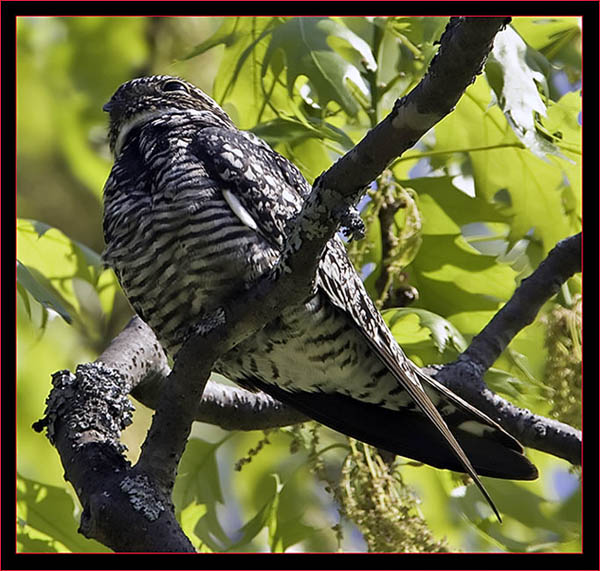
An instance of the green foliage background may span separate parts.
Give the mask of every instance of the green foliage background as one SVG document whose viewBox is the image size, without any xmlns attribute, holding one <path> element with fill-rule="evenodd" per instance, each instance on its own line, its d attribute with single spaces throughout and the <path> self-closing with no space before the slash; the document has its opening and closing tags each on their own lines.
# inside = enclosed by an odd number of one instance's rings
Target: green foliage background
<svg viewBox="0 0 600 571">
<path fill-rule="evenodd" d="M 58 456 L 45 438 L 33 432 L 30 425 L 42 415 L 52 372 L 94 359 L 132 315 L 112 273 L 102 268 L 101 191 L 111 166 L 102 106 L 121 82 L 150 72 L 181 75 L 214 96 L 241 128 L 252 130 L 297 164 L 311 181 L 389 112 L 396 98 L 414 88 L 428 67 L 446 18 L 168 18 L 18 18 L 17 146 L 18 330 L 18 496 L 17 535 L 19 551 L 107 551 L 102 545 L 76 534 L 80 505 L 63 477 Z M 418 364 L 452 361 L 509 297 L 518 282 L 535 268 L 557 241 L 581 230 L 580 27 L 576 18 L 516 18 L 497 43 L 484 72 L 467 91 L 454 111 L 390 167 L 390 173 L 376 184 L 403 205 L 396 213 L 394 259 L 382 259 L 380 212 L 383 200 L 374 194 L 362 204 L 368 231 L 367 239 L 349 248 L 372 296 L 379 301 L 397 339 Z M 580 484 L 565 461 L 531 450 L 529 454 L 542 473 L 539 481 L 523 483 L 485 480 L 506 521 L 500 526 L 475 491 L 456 475 L 401 461 L 393 481 L 366 449 L 328 430 L 306 427 L 261 433 L 227 433 L 215 427 L 197 424 L 183 459 L 174 496 L 182 524 L 199 549 L 219 551 L 452 550 L 483 551 L 580 551 Z M 519 334 L 485 379 L 492 388 L 515 403 L 545 416 L 570 411 L 565 421 L 578 424 L 580 398 L 579 279 L 573 277 L 535 323 Z M 138 404 L 134 423 L 122 436 L 134 461 L 152 413 Z M 407 309 L 382 290 L 380 277 L 387 266 L 393 292 L 415 287 L 419 298 Z M 549 344 L 553 355 L 568 347 L 569 361 L 552 360 L 552 375 L 546 375 Z M 380 498 L 369 508 L 360 497 Z M 558 308 L 564 328 L 552 320 Z"/>
</svg>

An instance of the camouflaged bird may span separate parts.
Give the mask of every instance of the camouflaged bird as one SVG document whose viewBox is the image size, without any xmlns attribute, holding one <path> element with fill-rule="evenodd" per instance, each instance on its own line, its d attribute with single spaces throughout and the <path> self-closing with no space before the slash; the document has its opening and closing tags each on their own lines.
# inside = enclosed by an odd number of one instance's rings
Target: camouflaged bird
<svg viewBox="0 0 600 571">
<path fill-rule="evenodd" d="M 225 112 L 207 95 L 186 81 L 165 75 L 135 79 L 122 85 L 103 109 L 110 113 L 109 142 L 116 161 L 104 189 L 105 260 L 115 271 L 128 298 L 137 313 L 153 329 L 164 348 L 174 356 L 193 323 L 245 288 L 277 263 L 289 231 L 311 188 L 295 166 L 254 135 L 237 129 Z M 317 292 L 302 304 L 289 307 L 265 327 L 222 357 L 214 370 L 245 387 L 266 392 L 335 430 L 386 450 L 436 467 L 469 473 L 496 510 L 476 475 L 525 480 L 537 478 L 537 468 L 524 456 L 522 446 L 500 426 L 424 373 L 405 356 L 372 302 L 348 258 L 342 241 L 334 236 L 323 251 L 316 278 Z"/>
</svg>

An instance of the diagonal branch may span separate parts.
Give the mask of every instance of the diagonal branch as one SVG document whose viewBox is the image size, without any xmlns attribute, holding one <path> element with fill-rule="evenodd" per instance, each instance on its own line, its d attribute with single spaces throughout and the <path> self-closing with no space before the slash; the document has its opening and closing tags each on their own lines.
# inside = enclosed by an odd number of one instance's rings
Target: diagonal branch
<svg viewBox="0 0 600 571">
<path fill-rule="evenodd" d="M 523 281 L 511 298 L 475 338 L 461 357 L 472 362 L 483 372 L 489 369 L 519 331 L 533 322 L 543 304 L 558 292 L 564 282 L 575 273 L 581 271 L 581 233 L 562 240 L 558 243 L 534 272 L 534 273 Z"/>
<path fill-rule="evenodd" d="M 560 241 L 533 273 L 521 283 L 511 298 L 476 337 L 455 362 L 441 367 L 435 367 L 438 371 L 436 378 L 499 423 L 525 445 L 563 458 L 576 465 L 581 465 L 582 435 L 580 431 L 566 424 L 534 414 L 527 410 L 519 408 L 504 399 L 485 386 L 483 376 L 517 334 L 526 326 L 532 323 L 543 305 L 558 292 L 563 283 L 574 274 L 581 271 L 581 233 Z"/>
</svg>

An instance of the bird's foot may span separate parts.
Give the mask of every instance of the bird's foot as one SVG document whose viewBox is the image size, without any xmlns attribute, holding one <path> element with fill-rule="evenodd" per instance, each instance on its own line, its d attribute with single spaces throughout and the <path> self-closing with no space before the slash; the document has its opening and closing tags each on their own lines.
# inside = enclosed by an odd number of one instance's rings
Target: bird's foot
<svg viewBox="0 0 600 571">
<path fill-rule="evenodd" d="M 365 226 L 358 210 L 352 206 L 345 206 L 334 209 L 332 213 L 340 222 L 344 236 L 350 240 L 360 240 L 364 238 L 365 234 Z"/>
</svg>

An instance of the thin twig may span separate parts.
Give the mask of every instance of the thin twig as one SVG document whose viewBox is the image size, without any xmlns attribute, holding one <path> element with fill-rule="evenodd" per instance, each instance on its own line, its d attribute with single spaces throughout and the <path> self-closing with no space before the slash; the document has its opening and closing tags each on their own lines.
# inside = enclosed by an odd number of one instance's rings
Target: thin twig
<svg viewBox="0 0 600 571">
<path fill-rule="evenodd" d="M 581 271 L 581 233 L 560 241 L 551 251 L 547 257 L 531 275 L 523 281 L 511 298 L 495 315 L 482 331 L 474 338 L 462 357 L 478 366 L 482 373 L 489 369 L 519 331 L 534 321 L 543 304 L 559 291 L 563 283 L 575 273 Z"/>
</svg>

